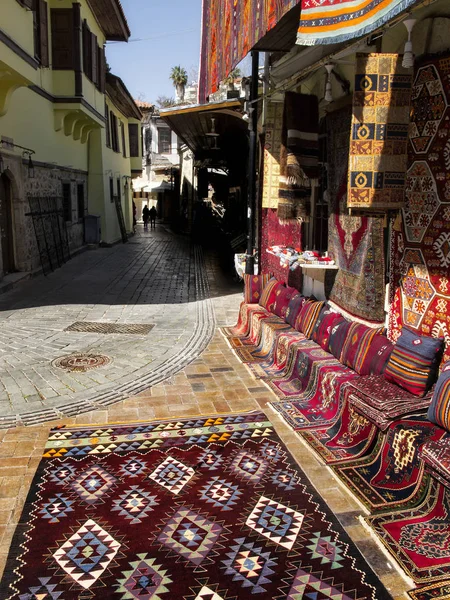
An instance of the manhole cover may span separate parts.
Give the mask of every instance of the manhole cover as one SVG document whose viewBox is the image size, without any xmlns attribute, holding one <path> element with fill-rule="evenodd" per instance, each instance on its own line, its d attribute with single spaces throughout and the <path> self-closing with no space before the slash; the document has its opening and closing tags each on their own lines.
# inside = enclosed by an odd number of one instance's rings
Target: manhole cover
<svg viewBox="0 0 450 600">
<path fill-rule="evenodd" d="M 52 361 L 53 366 L 67 371 L 76 372 L 83 372 L 105 366 L 111 363 L 112 359 L 105 355 L 99 354 L 73 354 L 60 357 Z"/>
<path fill-rule="evenodd" d="M 96 322 L 76 322 L 67 327 L 64 331 L 75 332 L 98 333 L 101 334 L 122 334 L 143 335 L 147 335 L 152 330 L 155 325 L 153 324 L 120 324 Z"/>
</svg>

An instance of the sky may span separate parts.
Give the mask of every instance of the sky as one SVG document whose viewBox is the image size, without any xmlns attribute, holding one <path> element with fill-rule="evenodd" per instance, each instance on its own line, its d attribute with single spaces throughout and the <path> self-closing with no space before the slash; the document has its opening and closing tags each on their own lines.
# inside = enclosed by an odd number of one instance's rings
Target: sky
<svg viewBox="0 0 450 600">
<path fill-rule="evenodd" d="M 107 59 L 112 72 L 123 80 L 133 97 L 154 103 L 158 96 L 174 97 L 175 91 L 169 76 L 172 66 L 180 65 L 186 69 L 190 80 L 197 79 L 200 47 L 201 13 L 201 0 L 121 0 L 122 5 L 131 31 L 129 43 L 107 43 L 106 49 Z"/>
</svg>

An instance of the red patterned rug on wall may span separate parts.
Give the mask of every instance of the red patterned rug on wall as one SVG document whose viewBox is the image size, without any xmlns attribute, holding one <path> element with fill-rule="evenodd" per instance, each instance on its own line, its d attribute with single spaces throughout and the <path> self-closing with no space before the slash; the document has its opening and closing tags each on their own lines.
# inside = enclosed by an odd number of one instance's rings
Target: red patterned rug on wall
<svg viewBox="0 0 450 600">
<path fill-rule="evenodd" d="M 349 215 L 346 204 L 347 192 L 347 176 L 345 176 L 338 192 L 336 208 L 329 220 L 329 254 L 339 267 L 330 297 L 330 301 L 345 315 L 369 323 L 378 323 L 384 321 L 384 305 L 385 283 L 384 277 L 383 222 L 381 218 Z"/>
<path fill-rule="evenodd" d="M 292 600 L 300 598 L 355 600 L 389 600 L 389 595 L 284 446 L 263 412 L 249 413 L 136 424 L 61 428 L 52 430 L 29 493 L 13 542 L 0 588 L 0 598 L 76 600 L 105 598 L 151 600 L 174 598 L 182 600 L 222 600 L 268 598 Z"/>
<path fill-rule="evenodd" d="M 390 278 L 394 300 L 391 306 L 389 334 L 392 339 L 397 339 L 403 324 L 413 328 L 424 334 L 445 337 L 446 347 L 443 361 L 450 360 L 450 54 L 419 61 L 416 68 L 412 97 L 412 111 L 409 144 L 409 167 L 406 180 L 406 199 L 402 219 L 397 219 L 392 237 L 391 252 L 392 257 Z"/>
<path fill-rule="evenodd" d="M 262 273 L 271 273 L 280 281 L 292 287 L 301 290 L 301 268 L 291 270 L 287 267 L 280 265 L 280 259 L 266 251 L 270 246 L 279 245 L 295 247 L 301 247 L 301 226 L 300 222 L 290 222 L 286 224 L 281 224 L 278 218 L 276 209 L 271 208 L 265 209 L 265 207 L 262 211 L 261 240 L 261 254 L 260 261 Z"/>
</svg>

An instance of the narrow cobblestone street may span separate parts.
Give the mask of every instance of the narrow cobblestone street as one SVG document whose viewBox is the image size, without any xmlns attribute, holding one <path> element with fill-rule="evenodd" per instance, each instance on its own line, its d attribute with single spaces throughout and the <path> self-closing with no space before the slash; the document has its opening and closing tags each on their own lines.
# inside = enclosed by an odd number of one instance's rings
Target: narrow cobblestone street
<svg viewBox="0 0 450 600">
<path fill-rule="evenodd" d="M 201 264 L 184 240 L 160 228 L 156 234 L 136 236 L 130 244 L 83 254 L 47 279 L 39 278 L 1 299 L 3 310 L 0 314 L 3 336 L 8 323 L 15 357 L 31 360 L 12 370 L 6 341 L 3 337 L 3 373 L 58 371 L 48 366 L 50 360 L 69 352 L 100 351 L 114 357 L 112 363 L 82 377 L 77 372 L 76 379 L 88 384 L 93 403 L 76 404 L 72 414 L 56 418 L 58 408 L 76 402 L 74 393 L 66 391 L 53 396 L 52 413 L 36 413 L 36 423 L 23 419 L 26 427 L 15 421 L 18 426 L 0 430 L 0 574 L 4 567 L 13 534 L 19 520 L 32 479 L 42 456 L 50 429 L 56 426 L 90 424 L 126 423 L 200 415 L 226 414 L 264 408 L 286 445 L 359 548 L 395 600 L 400 600 L 410 585 L 401 577 L 358 520 L 361 509 L 278 416 L 266 407 L 267 402 L 275 399 L 274 394 L 250 373 L 236 357 L 215 327 L 235 323 L 243 285 L 234 283 L 221 272 L 215 253 L 207 253 Z M 69 334 L 63 330 L 72 322 L 84 319 L 126 324 L 137 323 L 156 324 L 148 336 L 91 334 Z M 126 398 L 121 399 L 114 395 L 116 387 L 132 381 L 134 376 L 138 392 L 121 392 Z M 106 384 L 111 392 L 110 401 L 95 403 L 95 394 L 104 392 Z M 148 358 L 146 375 L 139 379 L 144 369 L 140 355 Z M 152 369 L 159 379 L 147 385 L 145 377 L 151 377 Z M 108 373 L 101 380 L 95 381 L 93 373 Z M 59 381 L 72 381 L 73 376 L 61 375 Z M 69 293 L 76 293 L 76 300 L 69 301 Z M 39 406 L 50 406 L 44 398 Z M 198 311 L 205 303 L 208 310 Z M 132 298 L 129 305 L 124 297 Z"/>
<path fill-rule="evenodd" d="M 72 415 L 115 402 L 167 378 L 198 355 L 208 342 L 213 332 L 213 313 L 206 291 L 205 269 L 200 251 L 185 240 L 160 228 L 158 232 L 137 234 L 128 244 L 83 253 L 49 277 L 38 277 L 0 297 L 0 427 L 35 423 L 67 415 Z M 54 364 L 57 359 L 72 354 L 101 356 L 106 364 L 100 369 L 90 369 L 85 372 L 65 370 Z M 103 331 L 78 331 L 90 323 L 101 324 Z M 103 333 L 112 325 L 125 326 L 126 333 Z M 150 331 L 145 334 L 133 333 L 133 326 L 145 325 Z"/>
</svg>

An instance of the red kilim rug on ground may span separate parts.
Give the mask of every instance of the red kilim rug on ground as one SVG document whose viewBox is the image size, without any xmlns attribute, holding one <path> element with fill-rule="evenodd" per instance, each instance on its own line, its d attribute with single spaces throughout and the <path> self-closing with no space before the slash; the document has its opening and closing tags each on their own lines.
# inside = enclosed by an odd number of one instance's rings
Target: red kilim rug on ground
<svg viewBox="0 0 450 600">
<path fill-rule="evenodd" d="M 14 538 L 0 590 L 0 598 L 75 600 L 97 598 L 155 600 L 174 598 L 178 600 L 295 599 L 386 600 L 390 597 L 284 446 L 263 412 L 250 413 L 128 425 L 52 429 Z"/>
</svg>

